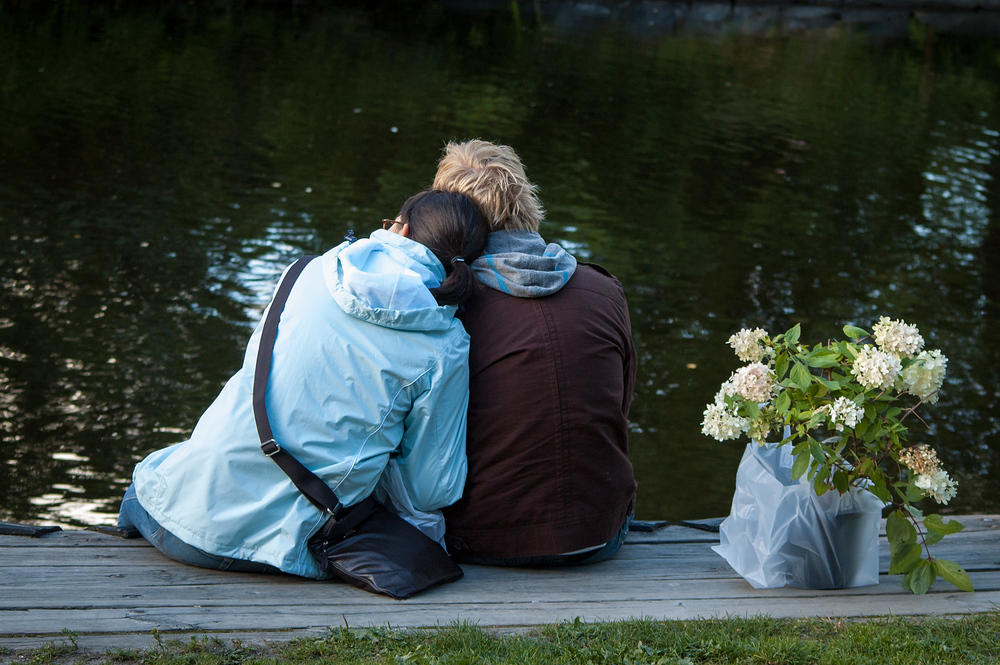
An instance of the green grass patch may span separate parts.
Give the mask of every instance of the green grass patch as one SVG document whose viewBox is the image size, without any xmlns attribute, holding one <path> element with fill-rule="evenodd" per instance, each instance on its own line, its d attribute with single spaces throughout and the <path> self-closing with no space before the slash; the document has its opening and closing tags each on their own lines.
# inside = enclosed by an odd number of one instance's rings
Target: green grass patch
<svg viewBox="0 0 1000 665">
<path fill-rule="evenodd" d="M 156 634 L 158 646 L 147 650 L 121 650 L 98 654 L 81 652 L 67 640 L 33 652 L 5 654 L 5 662 L 66 663 L 133 663 L 145 665 L 220 665 L 289 663 L 296 665 L 384 663 L 395 665 L 474 665 L 492 663 L 520 665 L 550 664 L 635 665 L 694 665 L 723 664 L 788 665 L 840 664 L 905 665 L 997 663 L 1000 655 L 1000 610 L 983 614 L 950 618 L 892 617 L 860 621 L 832 619 L 787 620 L 765 618 L 670 621 L 635 620 L 590 624 L 577 621 L 539 627 L 522 633 L 504 634 L 467 624 L 458 624 L 433 630 L 357 629 L 332 628 L 327 636 L 260 645 L 215 638 L 178 640 Z"/>
</svg>

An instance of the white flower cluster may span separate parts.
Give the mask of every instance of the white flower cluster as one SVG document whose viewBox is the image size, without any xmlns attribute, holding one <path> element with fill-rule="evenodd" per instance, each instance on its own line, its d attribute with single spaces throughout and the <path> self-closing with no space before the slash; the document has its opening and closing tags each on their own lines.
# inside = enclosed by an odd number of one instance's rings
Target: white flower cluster
<svg viewBox="0 0 1000 665">
<path fill-rule="evenodd" d="M 880 389 L 885 390 L 891 388 L 895 383 L 901 369 L 901 362 L 897 356 L 878 349 L 867 346 L 861 349 L 853 363 L 852 373 L 857 379 L 859 383 L 867 389 Z"/>
<path fill-rule="evenodd" d="M 946 504 L 957 494 L 957 482 L 950 478 L 949 474 L 940 468 L 940 464 L 935 451 L 925 443 L 914 448 L 903 450 L 899 456 L 899 461 L 913 471 L 917 476 L 914 484 L 937 502 Z"/>
<path fill-rule="evenodd" d="M 923 474 L 918 476 L 914 484 L 937 502 L 941 504 L 946 505 L 957 493 L 957 482 L 951 479 L 947 471 L 939 470 L 932 475 Z"/>
<path fill-rule="evenodd" d="M 738 416 L 734 409 L 729 408 L 724 402 L 715 401 L 715 403 L 708 405 L 703 414 L 702 429 L 703 434 L 714 438 L 719 441 L 724 441 L 738 438 L 743 433 L 749 430 L 750 424 L 748 419 Z"/>
<path fill-rule="evenodd" d="M 746 366 L 736 371 L 727 383 L 731 385 L 733 390 L 743 398 L 754 402 L 761 403 L 769 401 L 774 383 L 774 372 L 765 365 L 758 362 Z M 723 384 L 725 390 L 726 384 Z"/>
<path fill-rule="evenodd" d="M 875 343 L 882 350 L 901 358 L 911 358 L 923 348 L 924 341 L 916 326 L 907 324 L 900 320 L 893 321 L 883 315 L 873 327 Z"/>
<path fill-rule="evenodd" d="M 716 395 L 714 401 L 717 404 L 723 404 L 726 397 L 738 394 L 731 378 L 720 385 L 720 389 Z"/>
<path fill-rule="evenodd" d="M 740 369 L 721 385 L 713 403 L 708 405 L 703 414 L 702 433 L 721 441 L 736 439 L 742 434 L 748 432 L 751 426 L 750 420 L 738 415 L 736 409 L 726 405 L 726 398 L 738 395 L 744 399 L 760 403 L 769 401 L 774 383 L 774 375 L 772 370 L 760 363 L 754 363 Z"/>
<path fill-rule="evenodd" d="M 878 350 L 864 347 L 855 360 L 852 372 L 866 389 L 878 388 L 883 390 L 893 387 L 898 391 L 909 391 L 931 404 L 937 401 L 937 392 L 942 385 L 948 360 L 939 350 L 921 351 L 925 342 L 916 327 L 883 315 L 873 327 L 873 334 Z M 899 359 L 915 357 L 914 362 L 903 370 Z"/>
<path fill-rule="evenodd" d="M 843 396 L 838 398 L 832 403 L 826 405 L 819 410 L 824 412 L 828 415 L 829 424 L 834 427 L 838 431 L 844 431 L 845 427 L 853 429 L 864 415 L 864 410 L 858 406 L 851 400 Z"/>
<path fill-rule="evenodd" d="M 751 362 L 756 363 L 762 360 L 766 352 L 767 347 L 764 340 L 768 337 L 768 333 L 759 327 L 752 330 L 744 328 L 729 338 L 728 343 L 736 352 L 739 359 L 744 362 Z"/>
<path fill-rule="evenodd" d="M 898 388 L 912 392 L 922 400 L 932 404 L 938 401 L 937 392 L 943 383 L 948 359 L 938 350 L 923 351 L 916 357 L 915 361 L 902 371 L 900 375 Z"/>
</svg>

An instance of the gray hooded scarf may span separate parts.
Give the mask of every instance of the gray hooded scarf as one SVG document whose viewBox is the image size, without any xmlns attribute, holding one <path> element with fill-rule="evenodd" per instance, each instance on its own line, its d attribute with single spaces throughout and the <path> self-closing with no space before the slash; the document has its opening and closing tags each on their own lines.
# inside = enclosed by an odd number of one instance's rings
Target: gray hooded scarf
<svg viewBox="0 0 1000 665">
<path fill-rule="evenodd" d="M 573 256 L 558 244 L 552 243 L 547 244 L 537 232 L 516 230 L 493 232 L 489 235 L 484 253 L 471 264 L 479 283 L 515 297 L 534 298 L 546 296 L 556 292 L 567 283 L 575 271 L 578 262 Z"/>
</svg>

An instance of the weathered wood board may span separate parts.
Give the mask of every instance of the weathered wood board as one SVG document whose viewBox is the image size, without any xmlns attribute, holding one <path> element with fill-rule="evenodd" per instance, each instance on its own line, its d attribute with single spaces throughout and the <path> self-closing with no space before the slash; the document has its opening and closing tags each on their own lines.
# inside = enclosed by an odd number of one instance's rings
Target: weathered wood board
<svg viewBox="0 0 1000 665">
<path fill-rule="evenodd" d="M 63 531 L 36 538 L 0 536 L 0 646 L 17 649 L 66 638 L 61 631 L 72 631 L 81 648 L 138 647 L 153 645 L 152 629 L 184 639 L 203 635 L 247 639 L 284 639 L 325 632 L 331 625 L 429 627 L 460 621 L 507 628 L 579 618 L 590 621 L 640 617 L 670 619 L 768 614 L 775 617 L 955 614 L 991 611 L 1000 605 L 1000 519 L 996 516 L 965 516 L 966 529 L 933 547 L 933 554 L 955 560 L 969 571 L 977 592 L 963 594 L 939 579 L 925 597 L 915 597 L 902 589 L 896 576 L 888 576 L 888 546 L 882 537 L 880 585 L 854 589 L 815 591 L 788 588 L 755 590 L 709 548 L 719 540 L 717 534 L 676 526 L 649 533 L 632 534 L 617 558 L 588 568 L 533 570 L 465 566 L 465 579 L 402 602 L 372 595 L 339 583 L 321 583 L 283 575 L 236 574 L 194 568 L 167 560 L 141 539 L 127 540 L 87 531 Z"/>
</svg>

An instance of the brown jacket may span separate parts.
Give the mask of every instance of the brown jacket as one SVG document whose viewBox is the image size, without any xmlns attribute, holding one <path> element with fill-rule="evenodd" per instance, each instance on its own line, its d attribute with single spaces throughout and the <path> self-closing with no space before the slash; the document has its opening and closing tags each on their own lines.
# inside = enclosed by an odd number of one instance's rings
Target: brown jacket
<svg viewBox="0 0 1000 665">
<path fill-rule="evenodd" d="M 482 556 L 505 557 L 540 556 L 569 552 L 605 543 L 619 530 L 634 502 L 636 486 L 627 448 L 627 415 L 635 382 L 636 362 L 627 305 L 621 283 L 601 267 L 581 263 L 568 283 L 554 294 L 540 298 L 518 298 L 484 287 L 467 303 L 461 318 L 471 338 L 470 377 L 467 447 L 469 470 L 463 499 L 444 510 L 449 548 Z"/>
</svg>

